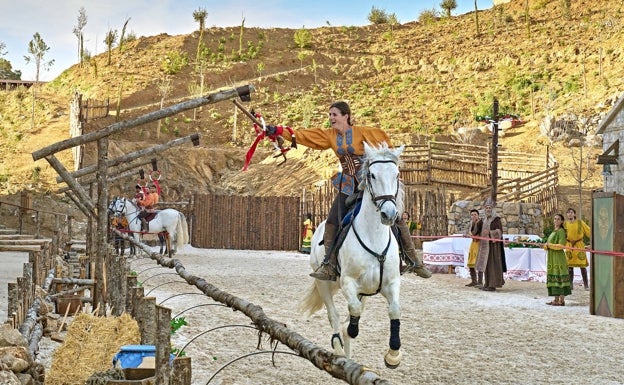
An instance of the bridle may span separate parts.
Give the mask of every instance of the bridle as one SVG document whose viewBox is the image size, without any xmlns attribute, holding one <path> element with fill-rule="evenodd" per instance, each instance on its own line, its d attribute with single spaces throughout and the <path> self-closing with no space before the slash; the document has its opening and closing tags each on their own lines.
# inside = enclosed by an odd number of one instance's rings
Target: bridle
<svg viewBox="0 0 624 385">
<path fill-rule="evenodd" d="M 121 198 L 117 197 L 113 202 L 114 211 L 109 206 L 109 211 L 113 214 L 117 216 L 124 216 L 128 217 L 129 214 L 133 214 L 141 210 L 138 209 L 131 213 L 127 213 L 126 210 L 126 205 L 125 203 L 129 201 L 125 198 Z M 117 209 L 118 205 L 117 206 L 117 202 L 121 202 L 119 201 L 123 202 L 123 206 L 121 209 Z M 131 200 L 130 203 L 134 204 Z"/>
<path fill-rule="evenodd" d="M 392 163 L 396 165 L 398 164 L 392 160 L 378 160 L 371 162 L 368 166 L 368 170 L 366 176 L 366 187 L 378 211 L 380 211 L 382 206 L 387 202 L 391 202 L 396 206 L 396 198 L 398 194 L 399 188 L 399 180 L 397 176 L 396 189 L 394 195 L 381 195 L 377 196 L 374 192 L 372 186 L 371 179 L 372 175 L 370 171 L 371 166 L 377 163 Z"/>
<path fill-rule="evenodd" d="M 396 165 L 398 164 L 394 161 L 390 160 L 377 160 L 370 163 L 368 167 L 368 171 L 366 175 L 366 187 L 377 210 L 380 211 L 382 206 L 387 202 L 392 202 L 396 207 L 396 199 L 399 189 L 399 180 L 397 176 L 397 186 L 394 195 L 388 195 L 390 194 L 376 196 L 372 188 L 370 166 L 376 163 L 392 163 Z M 392 236 L 393 236 L 389 227 L 388 232 L 388 241 L 384 249 L 381 253 L 377 253 L 369 248 L 363 241 L 357 232 L 353 223 L 351 227 L 359 243 L 364 249 L 378 260 L 380 267 L 379 285 L 375 293 L 359 293 L 359 296 L 370 296 L 378 294 L 381 290 L 383 279 L 383 268 L 387 253 L 391 244 Z"/>
</svg>

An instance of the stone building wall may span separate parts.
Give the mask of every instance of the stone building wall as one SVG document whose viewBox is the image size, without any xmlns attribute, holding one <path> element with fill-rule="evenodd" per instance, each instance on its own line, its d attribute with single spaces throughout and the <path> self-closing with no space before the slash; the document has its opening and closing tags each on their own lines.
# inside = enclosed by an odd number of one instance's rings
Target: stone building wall
<svg viewBox="0 0 624 385">
<path fill-rule="evenodd" d="M 608 173 L 603 170 L 604 190 L 606 192 L 615 192 L 624 196 L 624 112 L 624 108 L 621 108 L 603 134 L 603 148 L 605 151 L 615 142 L 619 139 L 619 155 L 617 160 L 618 164 L 612 164 L 608 166 Z"/>
<path fill-rule="evenodd" d="M 526 234 L 537 235 L 543 238 L 543 227 L 544 219 L 541 205 L 536 203 L 513 203 L 497 202 L 496 207 L 496 214 L 502 219 L 503 231 L 506 234 Z M 470 210 L 475 209 L 479 210 L 480 218 L 484 217 L 483 201 L 457 201 L 452 204 L 448 217 L 448 234 L 463 234 L 468 231 L 470 224 Z"/>
</svg>

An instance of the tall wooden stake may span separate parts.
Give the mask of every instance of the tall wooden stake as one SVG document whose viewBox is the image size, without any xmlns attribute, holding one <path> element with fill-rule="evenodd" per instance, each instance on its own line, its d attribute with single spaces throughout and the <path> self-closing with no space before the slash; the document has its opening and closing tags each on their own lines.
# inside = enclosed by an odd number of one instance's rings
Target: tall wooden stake
<svg viewBox="0 0 624 385">
<path fill-rule="evenodd" d="M 493 106 L 492 129 L 493 136 L 492 139 L 492 183 L 491 198 L 493 202 L 496 202 L 497 192 L 498 170 L 498 113 L 499 105 L 498 100 L 494 98 Z"/>
</svg>

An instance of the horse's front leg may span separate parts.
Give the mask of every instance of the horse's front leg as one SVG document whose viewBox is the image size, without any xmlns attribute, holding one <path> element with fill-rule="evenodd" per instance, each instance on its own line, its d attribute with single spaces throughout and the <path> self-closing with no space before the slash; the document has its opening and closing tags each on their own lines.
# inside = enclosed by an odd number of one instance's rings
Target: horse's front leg
<svg viewBox="0 0 624 385">
<path fill-rule="evenodd" d="M 384 357 L 385 365 L 389 368 L 393 369 L 398 367 L 401 361 L 402 355 L 400 349 L 401 345 L 400 336 L 400 323 L 401 309 L 399 300 L 400 294 L 400 278 L 395 278 L 392 283 L 387 286 L 382 292 L 388 303 L 388 313 L 390 321 L 390 329 L 389 348 Z"/>
<path fill-rule="evenodd" d="M 347 357 L 351 357 L 352 342 L 351 340 L 356 338 L 359 334 L 359 320 L 364 308 L 366 297 L 360 298 L 358 294 L 358 287 L 356 281 L 348 277 L 342 277 L 341 288 L 344 296 L 347 301 L 349 316 L 343 327 L 343 334 L 345 346 L 345 353 Z"/>
<path fill-rule="evenodd" d="M 332 286 L 335 282 L 327 281 L 323 281 L 315 280 L 316 288 L 325 305 L 327 312 L 327 316 L 333 331 L 330 343 L 335 354 L 341 356 L 345 356 L 344 343 L 342 336 L 341 338 L 340 332 L 341 323 L 339 314 L 334 303 L 333 296 Z"/>
</svg>

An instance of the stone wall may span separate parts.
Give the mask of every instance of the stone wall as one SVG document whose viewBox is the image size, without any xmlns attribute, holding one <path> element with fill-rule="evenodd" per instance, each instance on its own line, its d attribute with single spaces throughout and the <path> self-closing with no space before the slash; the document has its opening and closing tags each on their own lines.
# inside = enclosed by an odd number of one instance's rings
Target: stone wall
<svg viewBox="0 0 624 385">
<path fill-rule="evenodd" d="M 534 203 L 511 203 L 497 202 L 496 209 L 496 214 L 501 218 L 503 226 L 503 232 L 506 234 L 526 234 L 537 235 L 543 238 L 543 227 L 544 219 L 541 205 Z M 470 210 L 475 209 L 479 210 L 480 218 L 484 217 L 483 201 L 457 201 L 452 204 L 448 217 L 448 234 L 466 233 L 469 229 L 470 215 Z"/>
</svg>

